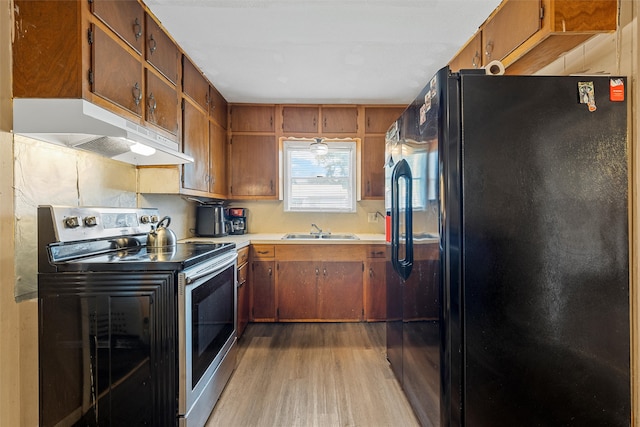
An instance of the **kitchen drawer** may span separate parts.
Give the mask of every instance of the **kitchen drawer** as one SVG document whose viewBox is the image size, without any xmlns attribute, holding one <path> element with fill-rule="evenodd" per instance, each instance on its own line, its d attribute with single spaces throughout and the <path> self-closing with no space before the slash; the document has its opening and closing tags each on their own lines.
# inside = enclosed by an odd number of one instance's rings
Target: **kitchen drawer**
<svg viewBox="0 0 640 427">
<path fill-rule="evenodd" d="M 274 258 L 275 256 L 275 249 L 274 245 L 252 245 L 253 255 L 254 258 Z"/>
<path fill-rule="evenodd" d="M 238 255 L 238 259 L 237 262 L 238 266 L 242 266 L 243 264 L 247 263 L 249 256 L 249 247 L 247 246 L 237 250 Z"/>
<path fill-rule="evenodd" d="M 237 276 L 238 286 L 242 285 L 242 284 L 246 283 L 247 278 L 248 266 L 248 265 L 245 261 L 245 263 L 239 266 L 238 269 Z"/>
<path fill-rule="evenodd" d="M 376 246 L 371 246 L 367 248 L 367 258 L 385 258 L 386 256 L 386 245 L 374 245 Z"/>
</svg>

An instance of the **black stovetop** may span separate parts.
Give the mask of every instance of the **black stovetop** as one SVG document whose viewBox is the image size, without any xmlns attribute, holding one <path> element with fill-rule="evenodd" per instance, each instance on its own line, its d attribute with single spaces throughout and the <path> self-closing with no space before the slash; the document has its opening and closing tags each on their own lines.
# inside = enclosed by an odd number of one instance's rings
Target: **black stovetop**
<svg viewBox="0 0 640 427">
<path fill-rule="evenodd" d="M 57 271 L 165 271 L 169 270 L 180 271 L 210 259 L 214 258 L 234 249 L 235 243 L 179 243 L 174 246 L 159 248 L 150 248 L 144 245 L 117 250 L 97 255 L 82 257 L 64 261 L 55 264 Z"/>
</svg>

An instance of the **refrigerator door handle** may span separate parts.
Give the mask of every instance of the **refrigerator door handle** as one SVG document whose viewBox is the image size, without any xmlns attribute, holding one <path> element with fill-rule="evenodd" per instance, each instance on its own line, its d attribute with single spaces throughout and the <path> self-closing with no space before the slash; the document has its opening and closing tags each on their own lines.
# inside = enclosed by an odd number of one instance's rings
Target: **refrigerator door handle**
<svg viewBox="0 0 640 427">
<path fill-rule="evenodd" d="M 391 257 L 394 270 L 405 280 L 409 277 L 413 264 L 413 242 L 412 219 L 412 176 L 410 167 L 406 160 L 402 159 L 396 165 L 392 173 L 391 180 Z M 406 237 L 405 248 L 405 258 L 399 259 L 400 235 L 399 231 L 400 199 L 400 179 L 406 179 L 405 204 L 405 231 Z"/>
</svg>

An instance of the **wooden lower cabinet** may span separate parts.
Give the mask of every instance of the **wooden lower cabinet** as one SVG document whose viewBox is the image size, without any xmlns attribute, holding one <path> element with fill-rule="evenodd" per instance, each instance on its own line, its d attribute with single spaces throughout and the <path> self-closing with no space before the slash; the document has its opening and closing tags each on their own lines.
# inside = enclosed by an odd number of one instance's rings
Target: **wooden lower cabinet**
<svg viewBox="0 0 640 427">
<path fill-rule="evenodd" d="M 277 267 L 278 299 L 278 319 L 291 321 L 300 320 L 317 319 L 317 284 L 320 270 L 316 262 L 310 261 L 283 261 L 278 263 Z"/>
<path fill-rule="evenodd" d="M 323 263 L 321 273 L 318 277 L 317 315 L 319 320 L 330 321 L 359 321 L 363 319 L 363 261 L 346 261 L 344 262 L 329 262 Z"/>
<path fill-rule="evenodd" d="M 274 273 L 275 267 L 275 261 L 271 260 L 269 261 L 253 261 L 251 264 L 250 294 L 251 302 L 251 321 L 276 321 L 275 292 L 275 277 Z"/>
<path fill-rule="evenodd" d="M 278 311 L 278 320 L 283 321 L 358 321 L 363 319 L 363 302 L 362 261 L 332 262 L 304 261 L 279 261 L 277 265 Z"/>
<path fill-rule="evenodd" d="M 365 266 L 365 288 L 366 298 L 365 305 L 366 321 L 384 321 L 387 319 L 386 296 L 386 275 L 387 261 L 383 259 L 368 260 Z"/>
</svg>

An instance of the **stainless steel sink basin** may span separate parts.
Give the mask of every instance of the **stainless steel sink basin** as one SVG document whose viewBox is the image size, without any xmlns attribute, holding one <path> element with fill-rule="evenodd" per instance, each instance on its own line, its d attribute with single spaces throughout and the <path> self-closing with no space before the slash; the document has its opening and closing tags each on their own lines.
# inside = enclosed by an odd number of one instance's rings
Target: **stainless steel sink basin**
<svg viewBox="0 0 640 427">
<path fill-rule="evenodd" d="M 304 234 L 288 233 L 281 238 L 284 240 L 359 240 L 359 238 L 352 234 Z"/>
<path fill-rule="evenodd" d="M 283 236 L 282 239 L 286 240 L 293 239 L 319 239 L 320 237 L 319 235 L 303 234 L 295 234 L 291 233 Z"/>
</svg>

